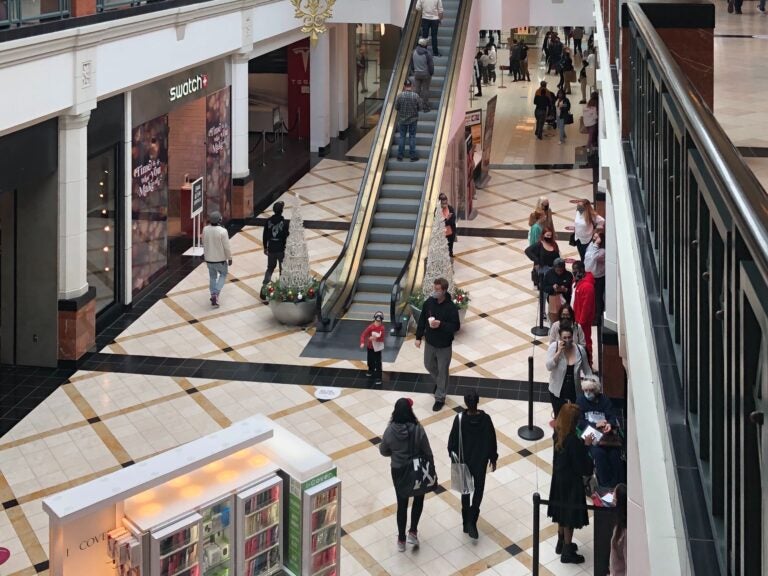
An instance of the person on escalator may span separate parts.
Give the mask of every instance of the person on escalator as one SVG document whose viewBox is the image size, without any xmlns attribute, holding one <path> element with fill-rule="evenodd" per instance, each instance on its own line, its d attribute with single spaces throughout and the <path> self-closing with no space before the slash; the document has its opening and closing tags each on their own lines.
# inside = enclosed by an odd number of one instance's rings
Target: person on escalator
<svg viewBox="0 0 768 576">
<path fill-rule="evenodd" d="M 434 74 L 434 60 L 432 54 L 427 48 L 427 38 L 420 38 L 418 44 L 412 55 L 412 65 L 414 80 L 414 91 L 418 94 L 421 99 L 422 107 L 425 112 L 429 112 L 431 109 L 429 102 L 429 93 L 432 77 Z"/>
<path fill-rule="evenodd" d="M 432 42 L 432 52 L 435 57 L 440 57 L 441 55 L 438 49 L 438 29 L 444 13 L 442 0 L 418 0 L 416 6 L 416 10 L 421 12 L 421 37 L 426 38 L 431 36 Z"/>
<path fill-rule="evenodd" d="M 419 95 L 413 92 L 411 80 L 406 79 L 403 86 L 403 90 L 398 96 L 395 104 L 395 108 L 398 113 L 397 122 L 400 136 L 397 157 L 397 161 L 402 161 L 404 155 L 406 138 L 408 138 L 410 158 L 412 162 L 418 161 L 419 158 L 416 152 L 416 136 L 419 111 L 423 110 L 423 105 Z"/>
</svg>

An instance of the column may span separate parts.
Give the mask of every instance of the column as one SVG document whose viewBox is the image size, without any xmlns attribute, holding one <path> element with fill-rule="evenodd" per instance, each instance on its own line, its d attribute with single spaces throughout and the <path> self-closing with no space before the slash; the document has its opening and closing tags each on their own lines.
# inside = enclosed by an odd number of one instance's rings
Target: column
<svg viewBox="0 0 768 576">
<path fill-rule="evenodd" d="M 248 103 L 249 93 L 248 81 L 249 77 L 248 70 L 249 54 L 238 53 L 232 56 L 232 176 L 232 220 L 242 220 L 253 216 L 253 184 L 249 169 L 249 107 Z"/>
<path fill-rule="evenodd" d="M 132 172 L 133 168 L 132 147 L 132 136 L 133 132 L 132 121 L 132 92 L 126 92 L 124 99 L 124 142 L 123 151 L 124 155 L 123 164 L 123 220 L 122 224 L 123 246 L 123 265 L 122 286 L 123 304 L 128 305 L 132 304 L 132 234 Z"/>
<path fill-rule="evenodd" d="M 349 126 L 349 55 L 349 34 L 347 25 L 340 24 L 335 26 L 330 30 L 331 36 L 331 75 L 330 79 L 331 89 L 331 135 L 343 136 Z"/>
<path fill-rule="evenodd" d="M 330 74 L 331 70 L 330 61 L 330 41 L 328 33 L 321 35 L 316 45 L 311 47 L 310 58 L 310 152 L 318 152 L 330 144 L 331 129 L 330 122 Z"/>
<path fill-rule="evenodd" d="M 58 270 L 59 314 L 58 355 L 59 360 L 78 360 L 95 342 L 95 289 L 88 286 L 87 275 L 87 131 L 90 112 L 84 114 L 63 116 L 59 120 L 59 257 Z"/>
</svg>

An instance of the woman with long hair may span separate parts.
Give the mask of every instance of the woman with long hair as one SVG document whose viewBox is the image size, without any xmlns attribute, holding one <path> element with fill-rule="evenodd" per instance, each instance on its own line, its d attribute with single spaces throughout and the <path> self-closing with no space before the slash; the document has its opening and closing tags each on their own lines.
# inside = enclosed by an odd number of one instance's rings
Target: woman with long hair
<svg viewBox="0 0 768 576">
<path fill-rule="evenodd" d="M 578 553 L 578 546 L 572 542 L 574 529 L 579 529 L 589 524 L 584 491 L 583 476 L 592 475 L 593 465 L 586 448 L 593 442 L 591 436 L 583 440 L 576 434 L 576 427 L 580 414 L 579 407 L 570 403 L 563 406 L 558 415 L 555 425 L 552 475 L 547 514 L 558 526 L 558 537 L 556 547 L 556 553 L 561 555 L 561 562 L 579 564 L 584 562 L 584 557 Z"/>
<path fill-rule="evenodd" d="M 528 224 L 530 228 L 528 239 L 530 247 L 539 242 L 540 237 L 544 227 L 547 226 L 554 230 L 553 220 L 548 198 L 544 196 L 539 197 L 535 210 L 529 216 Z"/>
<path fill-rule="evenodd" d="M 574 218 L 574 237 L 581 261 L 583 262 L 585 258 L 587 247 L 591 241 L 596 231 L 604 229 L 605 223 L 605 219 L 596 212 L 588 199 L 582 199 L 577 202 L 576 209 L 576 214 Z"/>
<path fill-rule="evenodd" d="M 574 323 L 574 313 L 570 303 L 566 303 L 560 308 L 557 321 L 551 324 L 549 335 L 549 342 L 551 343 L 560 341 L 560 334 L 561 326 L 570 325 L 573 330 L 573 343 L 580 346 L 586 346 L 585 338 L 582 328 L 576 323 Z"/>
<path fill-rule="evenodd" d="M 591 242 L 587 248 L 584 260 L 585 272 L 591 272 L 595 280 L 595 316 L 599 325 L 604 308 L 605 280 L 605 231 L 599 230 L 594 233 Z"/>
<path fill-rule="evenodd" d="M 409 495 L 398 493 L 398 488 L 401 484 L 401 480 L 406 474 L 412 458 L 415 454 L 432 457 L 432 453 L 426 432 L 416 417 L 413 411 L 413 401 L 409 398 L 399 398 L 396 403 L 389 422 L 378 448 L 383 456 L 391 458 L 391 475 L 397 498 L 397 524 L 398 532 L 397 547 L 400 552 L 405 552 L 406 543 L 419 547 L 418 532 L 418 525 L 423 509 L 424 495 L 414 496 L 411 511 L 411 521 L 406 540 L 406 529 Z M 415 451 L 411 454 L 411 445 Z"/>
<path fill-rule="evenodd" d="M 627 553 L 627 544 L 626 540 L 627 530 L 627 488 L 625 484 L 621 483 L 614 488 L 615 526 L 611 541 L 611 551 L 609 565 L 610 576 L 626 576 L 627 570 L 627 565 L 626 561 Z"/>
<path fill-rule="evenodd" d="M 553 228 L 545 224 L 542 228 L 542 232 L 538 242 L 525 250 L 525 254 L 534 263 L 534 270 L 533 277 L 537 279 L 537 285 L 541 284 L 541 279 L 553 266 L 556 259 L 560 257 L 560 251 L 557 243 L 555 239 L 555 233 Z"/>
<path fill-rule="evenodd" d="M 566 96 L 565 92 L 562 88 L 558 90 L 555 106 L 556 110 L 556 118 L 558 130 L 559 132 L 560 144 L 564 144 L 567 137 L 565 130 L 565 125 L 569 118 L 570 110 L 571 106 L 570 101 Z"/>
<path fill-rule="evenodd" d="M 599 93 L 593 92 L 583 111 L 583 117 L 584 125 L 588 132 L 587 148 L 593 148 L 597 147 L 598 122 L 599 118 Z"/>
<path fill-rule="evenodd" d="M 545 367 L 550 372 L 548 389 L 554 414 L 556 418 L 567 403 L 576 403 L 578 395 L 582 394 L 581 383 L 582 373 L 587 376 L 593 375 L 588 359 L 588 353 L 584 346 L 579 345 L 574 342 L 574 330 L 571 324 L 563 322 L 559 327 L 560 339 L 550 343 L 546 354 Z"/>
</svg>

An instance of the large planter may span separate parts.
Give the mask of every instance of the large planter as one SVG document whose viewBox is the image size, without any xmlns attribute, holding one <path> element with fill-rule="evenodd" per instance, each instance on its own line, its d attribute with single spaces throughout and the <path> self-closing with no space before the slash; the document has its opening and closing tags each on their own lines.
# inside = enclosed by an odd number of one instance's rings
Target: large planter
<svg viewBox="0 0 768 576">
<path fill-rule="evenodd" d="M 275 300 L 271 300 L 269 306 L 275 319 L 282 324 L 293 326 L 305 325 L 313 321 L 315 317 L 316 309 L 316 301 L 314 299 L 296 303 L 292 302 L 283 302 Z"/>
<path fill-rule="evenodd" d="M 411 304 L 410 307 L 412 314 L 417 325 L 418 325 L 419 320 L 421 313 L 421 309 L 418 308 Z M 467 313 L 467 308 L 459 308 L 458 312 L 459 316 L 460 323 L 463 324 Z"/>
</svg>

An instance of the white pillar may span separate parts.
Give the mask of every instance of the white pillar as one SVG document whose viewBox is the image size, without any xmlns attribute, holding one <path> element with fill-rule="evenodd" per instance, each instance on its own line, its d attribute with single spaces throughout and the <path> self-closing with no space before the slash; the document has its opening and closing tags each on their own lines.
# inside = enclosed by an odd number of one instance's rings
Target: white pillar
<svg viewBox="0 0 768 576">
<path fill-rule="evenodd" d="M 331 133 L 334 137 L 348 128 L 349 124 L 349 83 L 348 70 L 349 56 L 348 29 L 346 24 L 337 24 L 330 30 L 331 36 L 331 75 L 330 79 L 331 89 Z"/>
<path fill-rule="evenodd" d="M 618 315 L 618 289 L 619 269 L 617 259 L 617 252 L 615 226 L 615 220 L 613 213 L 612 197 L 605 181 L 600 181 L 597 189 L 605 194 L 606 234 L 605 277 L 605 307 L 604 320 L 607 327 L 616 330 Z"/>
<path fill-rule="evenodd" d="M 249 174 L 249 161 L 248 157 L 249 147 L 249 111 L 248 100 L 249 96 L 248 79 L 248 54 L 237 54 L 232 56 L 232 155 L 232 178 L 246 178 Z"/>
<path fill-rule="evenodd" d="M 90 117 L 90 111 L 83 114 L 63 116 L 59 117 L 59 167 L 58 171 L 59 185 L 59 242 L 58 297 L 62 300 L 76 298 L 84 294 L 88 290 L 87 275 L 87 128 Z"/>
<path fill-rule="evenodd" d="M 122 228 L 124 253 L 123 254 L 122 303 L 126 305 L 132 303 L 132 181 L 133 160 L 132 155 L 132 92 L 126 92 L 124 99 L 124 128 L 123 149 L 124 153 L 123 164 L 124 168 L 123 175 L 123 224 Z"/>
<path fill-rule="evenodd" d="M 330 77 L 330 41 L 328 33 L 321 34 L 316 45 L 310 49 L 310 152 L 316 152 L 330 143 Z"/>
</svg>

